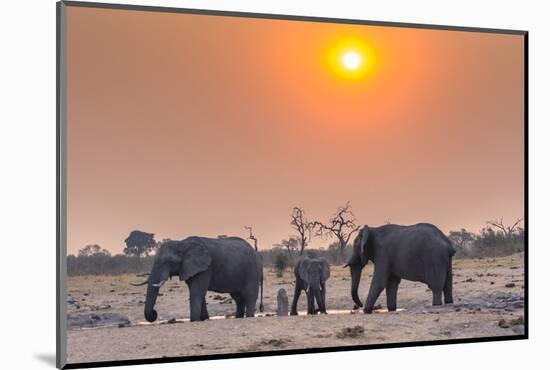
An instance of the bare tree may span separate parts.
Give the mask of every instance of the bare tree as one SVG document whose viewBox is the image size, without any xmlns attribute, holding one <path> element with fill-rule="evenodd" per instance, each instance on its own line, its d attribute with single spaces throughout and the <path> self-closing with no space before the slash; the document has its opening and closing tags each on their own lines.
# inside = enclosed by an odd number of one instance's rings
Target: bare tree
<svg viewBox="0 0 550 370">
<path fill-rule="evenodd" d="M 298 207 L 294 207 L 291 216 L 291 223 L 290 223 L 293 227 L 299 234 L 300 248 L 300 255 L 303 255 L 303 252 L 308 243 L 308 241 L 311 237 L 311 233 L 314 223 L 308 221 L 306 217 L 305 212 L 302 208 Z"/>
<path fill-rule="evenodd" d="M 330 237 L 334 237 L 338 240 L 339 246 L 339 264 L 344 260 L 345 249 L 352 235 L 360 229 L 360 225 L 356 224 L 355 217 L 351 209 L 350 201 L 348 201 L 345 206 L 340 206 L 330 220 L 325 224 L 321 222 L 317 221 L 314 222 L 314 226 L 317 236 L 321 236 L 326 235 Z"/>
<path fill-rule="evenodd" d="M 250 226 L 244 226 L 245 229 L 249 231 L 249 235 L 247 239 L 252 240 L 254 243 L 255 250 L 258 251 L 258 247 L 257 244 L 258 240 L 257 239 L 253 233 L 252 231 L 252 227 Z"/>
<path fill-rule="evenodd" d="M 487 224 L 493 226 L 503 232 L 503 233 L 505 237 L 509 237 L 520 229 L 520 224 L 523 220 L 523 218 L 520 218 L 515 221 L 511 226 L 507 226 L 503 224 L 503 219 L 502 216 L 500 220 L 491 221 L 487 221 Z"/>
</svg>

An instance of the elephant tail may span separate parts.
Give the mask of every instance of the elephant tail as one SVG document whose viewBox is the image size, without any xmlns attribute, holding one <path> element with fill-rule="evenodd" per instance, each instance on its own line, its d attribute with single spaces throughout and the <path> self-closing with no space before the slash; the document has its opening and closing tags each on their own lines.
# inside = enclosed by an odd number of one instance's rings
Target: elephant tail
<svg viewBox="0 0 550 370">
<path fill-rule="evenodd" d="M 260 301 L 259 310 L 260 312 L 264 312 L 263 298 L 263 284 L 264 280 L 263 263 L 263 257 L 261 254 L 257 253 L 257 263 L 258 271 L 260 275 L 259 278 L 260 278 L 259 282 L 260 294 Z"/>
<path fill-rule="evenodd" d="M 260 312 L 264 312 L 263 297 L 263 283 L 264 279 L 263 268 L 263 264 L 262 264 L 261 268 L 261 272 L 260 289 L 260 304 L 259 308 Z"/>
</svg>

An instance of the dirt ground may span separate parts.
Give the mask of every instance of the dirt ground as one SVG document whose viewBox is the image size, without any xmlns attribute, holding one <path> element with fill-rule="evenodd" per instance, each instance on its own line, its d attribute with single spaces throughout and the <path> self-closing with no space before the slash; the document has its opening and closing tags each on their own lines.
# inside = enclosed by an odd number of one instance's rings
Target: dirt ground
<svg viewBox="0 0 550 370">
<path fill-rule="evenodd" d="M 349 269 L 331 266 L 331 276 L 327 283 L 327 306 L 330 315 L 276 317 L 271 315 L 275 312 L 277 291 L 282 288 L 286 289 L 290 305 L 293 295 L 293 274 L 289 270 L 279 279 L 270 268 L 265 268 L 264 297 L 264 316 L 246 319 L 224 318 L 235 311 L 234 303 L 228 301 L 229 295 L 209 292 L 207 296 L 208 308 L 212 320 L 191 323 L 185 319 L 189 317 L 188 291 L 186 284 L 176 279 L 170 280 L 163 286 L 155 308 L 160 316 L 156 323 L 150 324 L 145 321 L 143 314 L 146 287 L 133 287 L 128 282 L 141 279 L 132 275 L 112 276 L 81 276 L 69 278 L 68 318 L 70 323 L 68 333 L 68 362 L 73 363 L 229 353 L 249 351 L 263 351 L 418 341 L 515 335 L 524 333 L 524 279 L 523 254 L 508 257 L 454 260 L 454 304 L 431 307 L 431 293 L 424 284 L 402 280 L 398 294 L 398 312 L 385 312 L 386 299 L 383 292 L 377 303 L 382 307 L 371 315 L 351 311 L 353 304 L 351 299 Z M 372 263 L 364 269 L 360 290 L 360 298 L 365 299 L 371 279 Z M 306 310 L 306 299 L 303 293 L 299 303 L 299 310 Z"/>
</svg>

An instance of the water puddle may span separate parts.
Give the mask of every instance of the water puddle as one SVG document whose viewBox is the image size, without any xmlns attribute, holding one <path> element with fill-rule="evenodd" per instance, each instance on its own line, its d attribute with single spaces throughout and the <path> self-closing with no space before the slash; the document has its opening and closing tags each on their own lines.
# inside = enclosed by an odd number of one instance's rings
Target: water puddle
<svg viewBox="0 0 550 370">
<path fill-rule="evenodd" d="M 174 324 L 181 323 L 190 322 L 190 318 L 172 318 L 170 319 L 162 319 L 151 323 L 146 321 L 140 321 L 135 324 L 137 326 L 164 325 L 167 324 Z M 333 315 L 347 315 L 354 314 L 363 315 L 364 313 L 362 309 L 355 310 L 337 309 L 329 309 L 326 314 Z M 263 318 L 268 317 L 275 317 L 277 316 L 275 312 L 265 312 L 261 313 L 257 313 L 255 317 Z M 215 320 L 234 319 L 234 316 L 223 316 L 210 316 L 209 320 Z M 379 309 L 374 311 L 375 314 L 382 313 L 389 313 L 388 309 Z M 307 311 L 298 311 L 298 316 L 307 316 Z M 406 310 L 402 308 L 398 308 L 395 312 L 400 312 Z"/>
</svg>

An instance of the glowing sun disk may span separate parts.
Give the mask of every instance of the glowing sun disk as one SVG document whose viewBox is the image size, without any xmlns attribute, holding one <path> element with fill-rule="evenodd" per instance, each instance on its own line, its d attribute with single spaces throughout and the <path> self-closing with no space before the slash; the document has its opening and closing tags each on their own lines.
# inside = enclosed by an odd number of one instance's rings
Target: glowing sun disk
<svg viewBox="0 0 550 370">
<path fill-rule="evenodd" d="M 353 51 L 349 51 L 349 52 L 344 53 L 342 57 L 342 62 L 345 67 L 349 69 L 356 69 L 360 66 L 362 62 L 362 58 L 361 57 L 357 52 Z"/>
<path fill-rule="evenodd" d="M 325 57 L 326 65 L 340 80 L 355 81 L 363 80 L 373 73 L 378 59 L 377 54 L 372 46 L 368 44 L 366 40 L 358 38 L 346 38 L 337 40 L 331 45 L 327 47 Z"/>
</svg>

